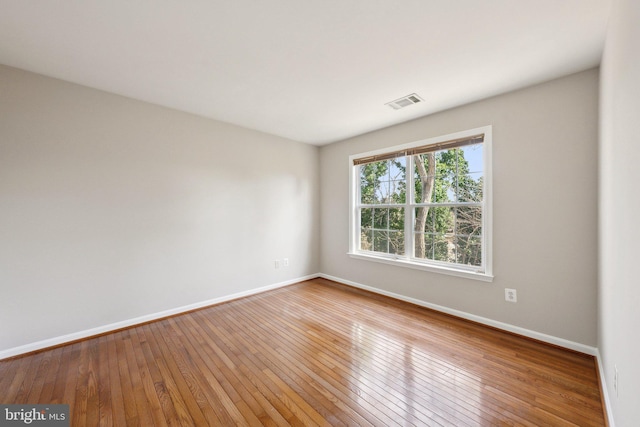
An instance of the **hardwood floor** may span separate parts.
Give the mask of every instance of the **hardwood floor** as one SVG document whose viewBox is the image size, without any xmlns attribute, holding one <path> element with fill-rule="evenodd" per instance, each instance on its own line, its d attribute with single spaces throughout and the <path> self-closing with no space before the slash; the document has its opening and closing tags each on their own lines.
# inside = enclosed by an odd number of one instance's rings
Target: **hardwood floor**
<svg viewBox="0 0 640 427">
<path fill-rule="evenodd" d="M 342 286 L 321 278 L 26 356 L 0 361 L 0 403 L 69 403 L 73 426 L 254 425 L 349 425 L 491 426 L 500 425 L 551 426 L 605 426 L 594 357 L 546 345 L 388 298 Z"/>
</svg>

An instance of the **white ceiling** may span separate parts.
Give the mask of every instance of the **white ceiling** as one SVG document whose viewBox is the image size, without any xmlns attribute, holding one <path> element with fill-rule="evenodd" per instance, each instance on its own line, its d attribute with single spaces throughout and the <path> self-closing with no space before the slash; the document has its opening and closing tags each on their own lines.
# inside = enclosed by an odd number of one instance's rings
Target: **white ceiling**
<svg viewBox="0 0 640 427">
<path fill-rule="evenodd" d="M 599 65 L 611 0 L 129 0 L 0 0 L 0 63 L 300 141 L 320 145 L 336 141 L 483 98 Z M 426 102 L 395 111 L 383 104 L 415 91 Z"/>
</svg>

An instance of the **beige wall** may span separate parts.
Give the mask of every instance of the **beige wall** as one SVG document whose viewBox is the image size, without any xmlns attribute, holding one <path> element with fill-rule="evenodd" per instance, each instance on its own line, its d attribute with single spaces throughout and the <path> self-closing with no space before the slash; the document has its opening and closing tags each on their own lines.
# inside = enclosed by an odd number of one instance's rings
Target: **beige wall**
<svg viewBox="0 0 640 427">
<path fill-rule="evenodd" d="M 638 275 L 640 260 L 638 245 L 640 238 L 640 141 L 638 130 L 640 123 L 640 25 L 640 3 L 635 0 L 614 0 L 602 65 L 601 88 L 600 195 L 600 274 L 599 345 L 612 412 L 617 426 L 640 426 L 640 313 L 640 282 Z M 615 378 L 614 367 L 618 370 L 618 392 L 614 388 Z"/>
<path fill-rule="evenodd" d="M 323 147 L 320 153 L 321 197 L 321 271 L 326 274 L 444 307 L 591 347 L 596 346 L 597 276 L 597 175 L 598 70 L 590 70 L 557 80 L 468 105 Z M 494 282 L 488 283 L 348 258 L 348 155 L 359 153 L 478 127 L 493 124 L 494 264 Z M 518 302 L 514 304 L 503 301 L 506 287 L 518 290 Z"/>
<path fill-rule="evenodd" d="M 318 272 L 318 148 L 2 66 L 0 66 L 0 326 L 0 351 L 19 346 L 290 280 Z M 291 267 L 274 270 L 274 259 L 288 257 Z"/>
<path fill-rule="evenodd" d="M 6 67 L 0 67 L 0 289 L 0 325 L 0 346 L 2 350 L 294 279 L 319 272 L 390 292 L 588 346 L 596 346 L 597 142 L 598 70 L 592 70 L 318 148 Z M 348 258 L 348 155 L 482 126 L 493 124 L 494 202 L 494 283 L 488 283 Z M 504 287 L 516 288 L 518 304 L 504 302 Z M 290 257 L 291 267 L 274 270 L 273 259 Z"/>
</svg>

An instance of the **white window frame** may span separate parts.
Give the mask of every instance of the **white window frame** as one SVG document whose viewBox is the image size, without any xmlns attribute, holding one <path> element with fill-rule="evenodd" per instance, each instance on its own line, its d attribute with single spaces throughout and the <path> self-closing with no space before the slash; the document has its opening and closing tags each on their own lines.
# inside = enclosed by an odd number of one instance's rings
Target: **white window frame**
<svg viewBox="0 0 640 427">
<path fill-rule="evenodd" d="M 349 156 L 349 185 L 350 191 L 349 214 L 349 250 L 348 255 L 352 258 L 444 274 L 489 282 L 493 281 L 492 258 L 492 237 L 493 233 L 492 200 L 492 125 L 482 127 L 426 139 L 405 144 L 353 155 Z M 483 150 L 483 157 L 484 179 L 482 211 L 482 244 L 483 266 L 480 268 L 441 262 L 432 260 L 412 259 L 413 247 L 413 232 L 412 221 L 405 221 L 405 255 L 386 254 L 359 250 L 360 228 L 358 211 L 358 204 L 360 188 L 359 166 L 354 166 L 354 159 L 358 159 L 421 146 L 430 145 L 472 136 L 484 133 Z M 411 202 L 401 205 L 391 205 L 381 204 L 376 207 L 389 207 L 394 208 L 403 207 L 408 210 Z M 407 171 L 413 171 L 413 156 L 408 156 Z M 413 200 L 413 185 L 408 186 L 407 201 Z M 408 173 L 408 178 L 412 184 L 413 180 L 413 173 Z"/>
</svg>

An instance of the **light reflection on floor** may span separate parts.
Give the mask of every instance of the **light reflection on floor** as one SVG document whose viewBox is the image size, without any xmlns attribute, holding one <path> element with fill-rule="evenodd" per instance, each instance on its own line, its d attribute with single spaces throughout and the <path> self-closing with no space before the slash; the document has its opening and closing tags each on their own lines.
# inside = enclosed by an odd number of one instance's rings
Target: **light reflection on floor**
<svg viewBox="0 0 640 427">
<path fill-rule="evenodd" d="M 483 424 L 480 407 L 482 383 L 480 378 L 462 367 L 434 355 L 425 350 L 428 344 L 410 345 L 388 334 L 354 321 L 351 328 L 351 343 L 353 352 L 359 356 L 353 360 L 350 371 L 354 386 L 359 385 L 357 396 L 360 401 L 367 399 L 367 403 L 385 402 L 388 407 L 391 402 L 397 409 L 398 416 L 406 417 L 410 415 L 417 419 L 451 426 L 451 422 L 440 415 L 424 406 L 417 406 L 415 401 L 421 401 L 431 407 L 440 408 L 449 413 L 455 412 L 457 418 L 464 418 L 466 423 L 475 424 Z"/>
</svg>

